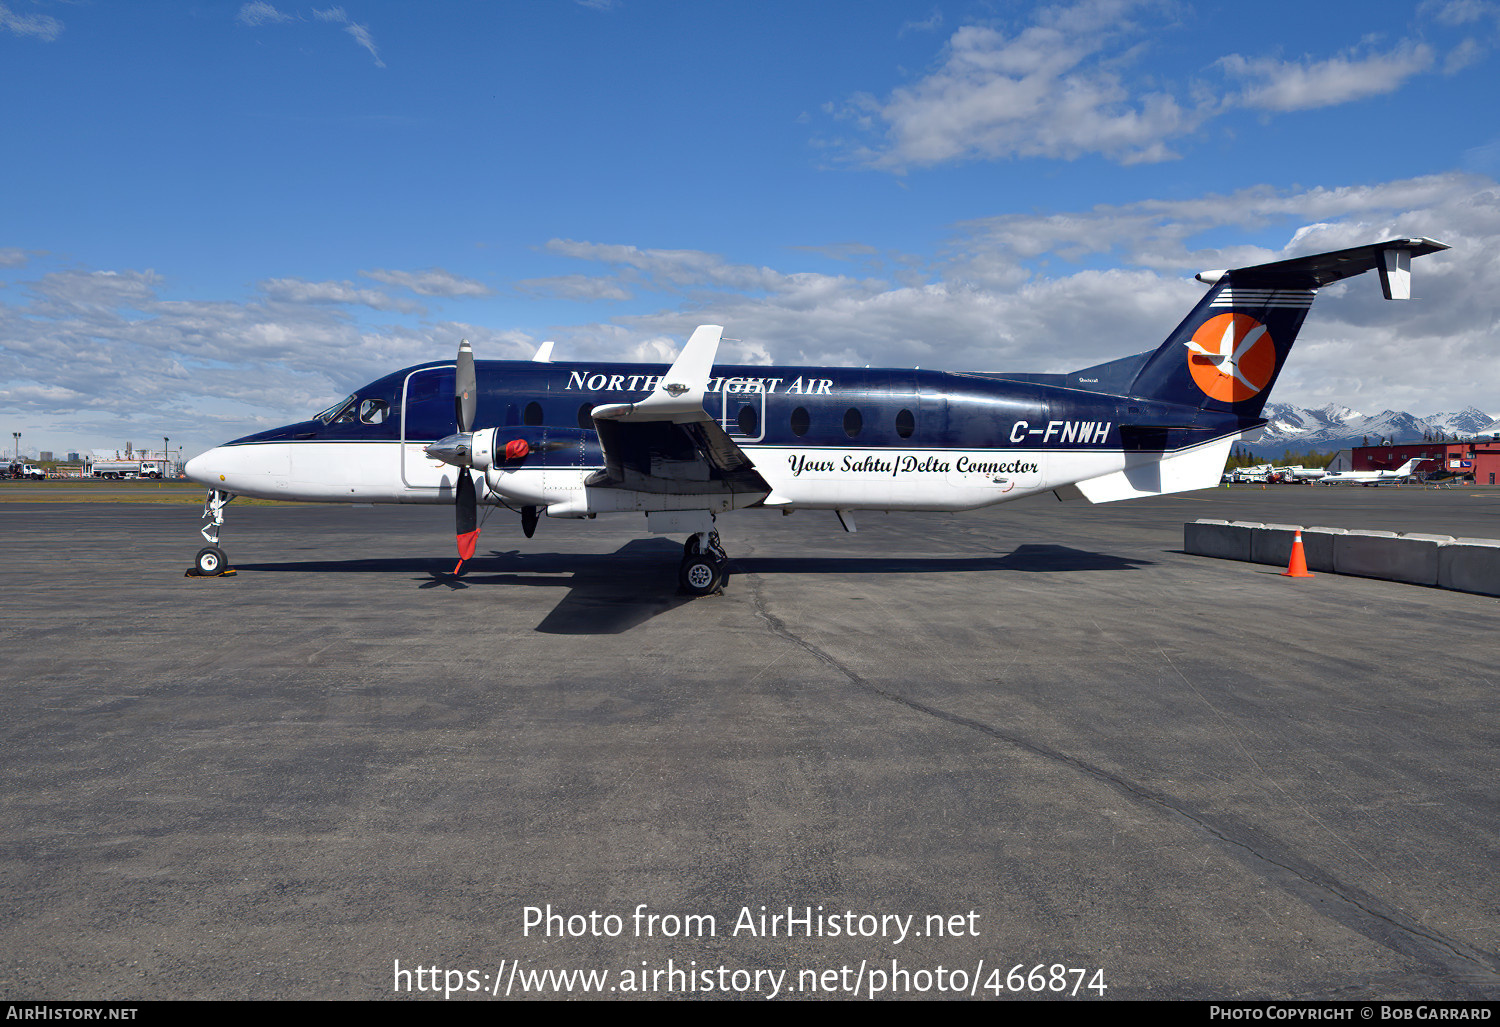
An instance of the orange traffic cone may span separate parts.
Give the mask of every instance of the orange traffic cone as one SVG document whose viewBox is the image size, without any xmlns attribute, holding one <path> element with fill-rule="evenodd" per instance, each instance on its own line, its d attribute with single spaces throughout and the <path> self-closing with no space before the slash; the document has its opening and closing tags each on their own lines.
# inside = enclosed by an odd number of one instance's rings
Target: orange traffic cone
<svg viewBox="0 0 1500 1027">
<path fill-rule="evenodd" d="M 1282 575 L 1297 578 L 1310 578 L 1315 576 L 1308 571 L 1305 556 L 1305 552 L 1300 530 L 1297 530 L 1294 537 L 1288 568 Z"/>
</svg>

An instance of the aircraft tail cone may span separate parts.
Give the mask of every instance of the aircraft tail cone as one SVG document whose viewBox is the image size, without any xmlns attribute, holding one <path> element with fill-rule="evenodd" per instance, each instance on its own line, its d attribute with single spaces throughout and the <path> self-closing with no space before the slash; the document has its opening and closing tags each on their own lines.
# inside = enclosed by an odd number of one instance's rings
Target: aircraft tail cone
<svg viewBox="0 0 1500 1027">
<path fill-rule="evenodd" d="M 1304 546 L 1299 529 L 1295 534 L 1288 569 L 1281 575 L 1296 578 L 1311 578 L 1315 576 L 1307 570 Z"/>
</svg>

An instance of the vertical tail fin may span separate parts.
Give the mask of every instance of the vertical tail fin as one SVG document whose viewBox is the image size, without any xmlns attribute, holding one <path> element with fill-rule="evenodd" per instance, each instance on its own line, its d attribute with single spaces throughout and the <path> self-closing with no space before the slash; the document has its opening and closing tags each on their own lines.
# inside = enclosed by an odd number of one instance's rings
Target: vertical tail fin
<svg viewBox="0 0 1500 1027">
<path fill-rule="evenodd" d="M 1386 298 L 1409 298 L 1409 259 L 1449 248 L 1429 239 L 1405 238 L 1230 271 L 1206 272 L 1196 277 L 1213 287 L 1156 352 L 1149 357 L 1129 388 L 1132 397 L 1255 418 L 1265 405 L 1319 287 L 1378 268 Z"/>
</svg>

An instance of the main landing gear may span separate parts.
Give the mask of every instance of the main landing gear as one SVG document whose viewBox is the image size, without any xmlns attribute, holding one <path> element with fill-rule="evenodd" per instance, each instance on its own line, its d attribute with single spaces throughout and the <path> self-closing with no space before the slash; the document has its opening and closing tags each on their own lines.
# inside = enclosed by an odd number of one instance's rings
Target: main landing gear
<svg viewBox="0 0 1500 1027">
<path fill-rule="evenodd" d="M 684 546 L 684 554 L 679 570 L 679 581 L 683 591 L 695 596 L 704 596 L 720 592 L 730 577 L 726 567 L 728 558 L 720 543 L 717 531 L 697 533 L 689 537 Z"/>
<path fill-rule="evenodd" d="M 197 553 L 193 567 L 186 572 L 186 576 L 211 577 L 234 575 L 235 571 L 230 567 L 226 554 L 218 545 L 220 529 L 224 522 L 223 510 L 236 495 L 211 488 L 206 498 L 202 514 L 203 519 L 211 521 L 200 529 L 201 535 L 211 544 Z"/>
</svg>

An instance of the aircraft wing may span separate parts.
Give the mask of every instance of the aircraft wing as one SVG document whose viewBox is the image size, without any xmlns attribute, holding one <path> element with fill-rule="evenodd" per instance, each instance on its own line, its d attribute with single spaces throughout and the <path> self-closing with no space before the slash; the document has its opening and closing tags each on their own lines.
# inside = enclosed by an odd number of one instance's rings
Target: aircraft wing
<svg viewBox="0 0 1500 1027">
<path fill-rule="evenodd" d="M 753 461 L 706 411 L 703 401 L 723 327 L 707 325 L 697 328 L 680 355 L 649 396 L 638 402 L 596 406 L 592 414 L 605 459 L 605 467 L 585 482 L 588 487 L 623 488 L 658 494 L 712 494 L 772 491 L 770 486 L 754 467 Z"/>
</svg>

